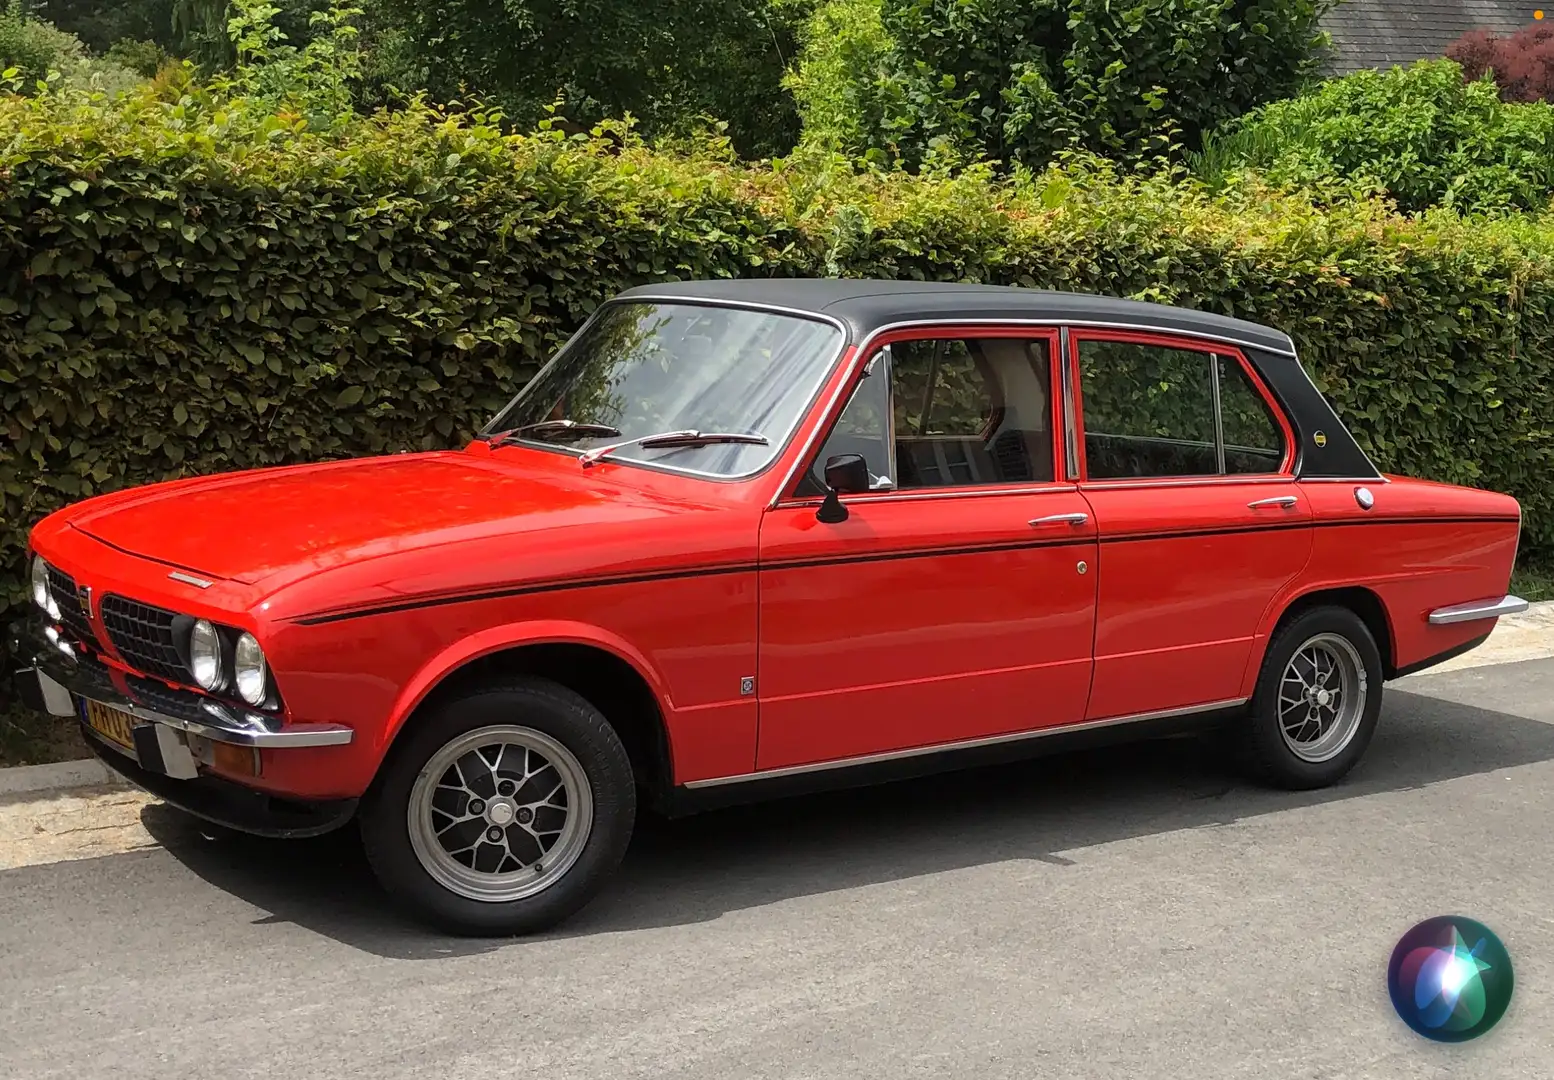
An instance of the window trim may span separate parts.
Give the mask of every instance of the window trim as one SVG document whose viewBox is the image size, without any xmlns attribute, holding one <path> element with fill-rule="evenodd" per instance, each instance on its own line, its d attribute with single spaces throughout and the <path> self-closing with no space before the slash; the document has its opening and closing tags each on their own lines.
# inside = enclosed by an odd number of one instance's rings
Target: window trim
<svg viewBox="0 0 1554 1080">
<path fill-rule="evenodd" d="M 867 339 L 867 353 L 860 348 L 850 371 L 819 425 L 814 443 L 798 458 L 797 466 L 773 503 L 772 508 L 817 505 L 823 497 L 802 494 L 797 490 L 812 471 L 870 365 L 893 344 L 908 341 L 979 339 L 1011 339 L 1046 342 L 1049 365 L 1047 384 L 1053 476 L 1050 480 L 902 489 L 898 483 L 895 437 L 894 382 L 887 386 L 888 459 L 892 489 L 843 494 L 843 501 L 888 501 L 981 494 L 1013 494 L 1074 489 L 1075 480 L 1064 480 L 1066 466 L 1061 431 L 1066 414 L 1060 394 L 1064 364 L 1060 353 L 1064 328 L 1054 324 L 982 323 L 948 322 L 941 324 L 913 324 L 884 329 Z M 893 363 L 886 362 L 886 376 L 893 375 Z"/>
<path fill-rule="evenodd" d="M 1073 419 L 1077 434 L 1080 483 L 1087 486 L 1158 486 L 1164 484 L 1246 482 L 1292 479 L 1296 444 L 1293 427 L 1287 414 L 1270 392 L 1267 385 L 1241 350 L 1224 342 L 1202 341 L 1166 333 L 1143 331 L 1077 329 L 1069 335 L 1069 354 L 1065 365 L 1073 390 Z M 1206 354 L 1210 359 L 1211 384 L 1215 413 L 1215 450 L 1220 472 L 1147 477 L 1111 477 L 1091 478 L 1088 469 L 1083 393 L 1079 353 L 1081 342 L 1094 340 L 1132 343 Z M 1260 396 L 1276 423 L 1284 440 L 1283 456 L 1276 471 L 1261 473 L 1225 473 L 1223 423 L 1219 369 L 1216 357 L 1235 360 L 1254 393 Z"/>
</svg>

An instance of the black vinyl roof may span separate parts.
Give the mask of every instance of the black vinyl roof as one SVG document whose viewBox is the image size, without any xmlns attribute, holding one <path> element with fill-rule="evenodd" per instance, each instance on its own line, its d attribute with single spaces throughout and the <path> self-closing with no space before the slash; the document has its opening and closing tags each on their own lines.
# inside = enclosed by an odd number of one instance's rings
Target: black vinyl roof
<svg viewBox="0 0 1554 1080">
<path fill-rule="evenodd" d="M 1171 331 L 1237 343 L 1294 358 L 1292 339 L 1278 330 L 1244 320 L 1172 306 L 1090 294 L 971 284 L 853 279 L 745 279 L 662 283 L 627 290 L 618 297 L 625 300 L 657 299 L 770 306 L 834 318 L 847 328 L 850 341 L 856 344 L 887 325 L 920 320 L 1036 320 L 1074 325 L 1099 325 Z"/>
</svg>

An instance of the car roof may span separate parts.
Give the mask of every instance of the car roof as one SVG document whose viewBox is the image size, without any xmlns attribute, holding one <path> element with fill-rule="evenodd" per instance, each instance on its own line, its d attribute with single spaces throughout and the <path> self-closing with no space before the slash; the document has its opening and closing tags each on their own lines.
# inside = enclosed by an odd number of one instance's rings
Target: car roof
<svg viewBox="0 0 1554 1080">
<path fill-rule="evenodd" d="M 847 330 L 850 342 L 856 344 L 889 325 L 921 321 L 980 320 L 1036 321 L 1067 324 L 1159 330 L 1227 341 L 1294 358 L 1294 347 L 1289 335 L 1258 323 L 1192 309 L 1093 294 L 962 283 L 813 278 L 807 279 L 729 279 L 676 282 L 642 286 L 623 292 L 617 299 L 740 304 L 783 309 L 838 320 Z"/>
</svg>

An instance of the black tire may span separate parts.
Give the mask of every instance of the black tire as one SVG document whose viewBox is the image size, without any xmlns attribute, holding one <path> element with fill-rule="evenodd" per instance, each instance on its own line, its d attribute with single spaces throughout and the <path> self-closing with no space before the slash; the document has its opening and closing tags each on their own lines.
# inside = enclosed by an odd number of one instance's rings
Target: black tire
<svg viewBox="0 0 1554 1080">
<path fill-rule="evenodd" d="M 494 682 L 435 705 L 399 736 L 360 811 L 360 829 L 368 861 L 386 890 L 420 919 L 446 932 L 480 936 L 522 935 L 550 928 L 577 912 L 593 898 L 619 866 L 632 834 L 637 805 L 632 767 L 620 738 L 604 716 L 584 698 L 557 684 L 537 678 L 512 678 Z M 558 742 L 580 765 L 591 792 L 592 820 L 575 861 L 541 891 L 517 900 L 472 899 L 433 877 L 411 838 L 411 800 L 418 776 L 437 754 L 471 732 L 501 726 L 531 730 Z"/>
<path fill-rule="evenodd" d="M 1364 621 L 1349 608 L 1323 605 L 1305 610 L 1280 627 L 1270 641 L 1246 717 L 1232 726 L 1234 741 L 1242 766 L 1255 781 L 1290 790 L 1308 790 L 1332 785 L 1350 772 L 1363 755 L 1373 735 L 1381 708 L 1384 674 L 1379 648 Z M 1335 638 L 1350 644 L 1363 672 L 1364 703 L 1349 738 L 1325 761 L 1304 760 L 1287 742 L 1280 722 L 1280 693 L 1282 680 L 1295 654 L 1314 639 L 1325 639 L 1336 646 Z"/>
</svg>

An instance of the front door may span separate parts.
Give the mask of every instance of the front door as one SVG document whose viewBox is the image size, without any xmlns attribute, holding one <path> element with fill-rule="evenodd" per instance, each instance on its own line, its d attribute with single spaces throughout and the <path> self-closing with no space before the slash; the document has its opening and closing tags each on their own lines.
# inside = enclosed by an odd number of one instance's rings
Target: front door
<svg viewBox="0 0 1554 1080">
<path fill-rule="evenodd" d="M 758 769 L 769 770 L 1007 735 L 1082 720 L 1090 684 L 1095 602 L 1096 529 L 1078 486 L 1056 480 L 1062 468 L 1053 382 L 1056 338 L 1039 331 L 978 330 L 898 338 L 868 360 L 848 404 L 794 490 L 764 517 L 761 533 Z M 855 452 L 866 460 L 870 490 L 842 496 L 847 519 L 829 523 L 817 517 L 825 462 Z"/>
<path fill-rule="evenodd" d="M 1233 349 L 1152 335 L 1075 333 L 1071 360 L 1077 373 L 1083 433 L 1083 491 L 1098 521 L 1100 544 L 1094 684 L 1086 717 L 1093 720 L 1226 704 L 1239 699 L 1248 662 L 1260 652 L 1256 634 L 1273 599 L 1306 565 L 1312 548 L 1312 510 L 1292 475 L 1293 445 L 1288 424 L 1245 359 Z"/>
</svg>

